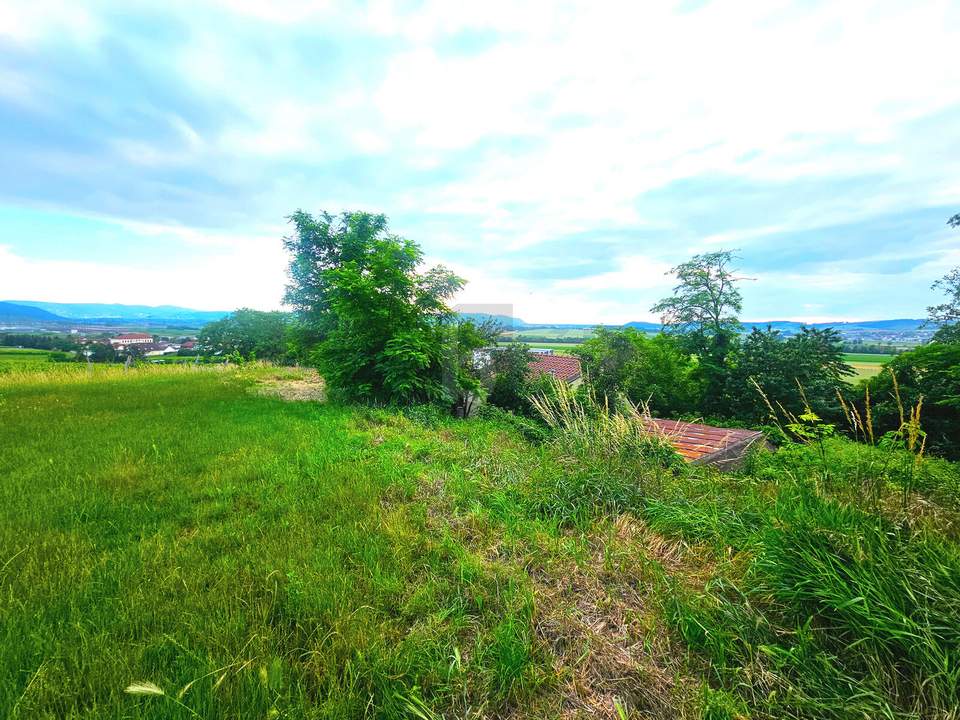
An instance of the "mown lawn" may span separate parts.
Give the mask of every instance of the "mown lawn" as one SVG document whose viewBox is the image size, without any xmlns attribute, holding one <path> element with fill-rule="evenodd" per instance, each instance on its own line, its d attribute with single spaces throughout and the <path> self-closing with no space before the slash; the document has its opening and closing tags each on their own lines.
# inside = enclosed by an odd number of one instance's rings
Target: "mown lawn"
<svg viewBox="0 0 960 720">
<path fill-rule="evenodd" d="M 70 369 L 0 376 L 0 716 L 17 718 L 690 717 L 943 717 L 959 701 L 960 613 L 956 467 L 832 441 L 824 450 L 800 447 L 754 457 L 745 472 L 728 476 L 676 466 L 662 455 L 582 455 L 575 444 L 531 445 L 505 420 L 454 421 L 425 408 L 402 412 L 283 400 L 272 393 L 300 374 L 266 368 L 174 367 Z M 124 693 L 137 681 L 155 684 L 165 695 Z"/>
</svg>

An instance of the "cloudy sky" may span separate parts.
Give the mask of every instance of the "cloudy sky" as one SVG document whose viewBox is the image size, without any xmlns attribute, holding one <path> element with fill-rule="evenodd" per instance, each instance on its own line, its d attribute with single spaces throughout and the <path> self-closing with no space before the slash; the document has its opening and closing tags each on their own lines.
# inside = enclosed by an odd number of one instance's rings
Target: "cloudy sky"
<svg viewBox="0 0 960 720">
<path fill-rule="evenodd" d="M 960 2 L 939 2 L 597 2 L 439 2 L 344 4 L 306 0 L 246 0 L 83 3 L 7 0 L 0 3 L 0 299 L 176 304 L 205 309 L 278 308 L 286 263 L 280 243 L 291 211 L 360 209 L 387 213 L 394 231 L 420 242 L 431 261 L 446 263 L 470 280 L 462 302 L 509 304 L 526 321 L 583 322 L 652 319 L 648 308 L 672 286 L 664 271 L 696 252 L 739 248 L 748 319 L 863 319 L 919 316 L 935 298 L 928 285 L 960 261 L 960 233 L 944 223 L 960 206 Z"/>
</svg>

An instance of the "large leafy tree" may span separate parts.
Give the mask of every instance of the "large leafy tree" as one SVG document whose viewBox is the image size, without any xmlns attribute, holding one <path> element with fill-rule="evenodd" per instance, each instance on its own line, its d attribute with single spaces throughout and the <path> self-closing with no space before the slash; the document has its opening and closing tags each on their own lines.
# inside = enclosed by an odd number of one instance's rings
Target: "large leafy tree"
<svg viewBox="0 0 960 720">
<path fill-rule="evenodd" d="M 934 337 L 935 342 L 960 342 L 960 267 L 956 267 L 942 278 L 933 283 L 932 288 L 944 291 L 947 297 L 945 302 L 927 308 L 929 318 L 928 322 L 940 326 Z M 949 226 L 960 229 L 960 214 L 955 214 L 946 222 Z"/>
<path fill-rule="evenodd" d="M 730 355 L 725 398 L 727 412 L 741 419 L 760 422 L 769 415 L 768 401 L 799 415 L 808 407 L 822 417 L 835 417 L 839 411 L 836 391 L 844 387 L 846 379 L 855 373 L 845 361 L 839 332 L 831 328 L 821 330 L 805 326 L 798 335 L 784 339 L 779 331 L 768 328 L 764 330 L 753 329 Z M 758 386 L 768 400 L 757 391 Z"/>
<path fill-rule="evenodd" d="M 646 404 L 654 414 L 666 416 L 696 411 L 700 404 L 701 386 L 697 379 L 697 360 L 685 351 L 677 337 L 661 334 L 651 338 L 633 328 L 612 330 L 600 328 L 591 338 L 580 345 L 574 352 L 581 358 L 587 380 L 597 393 L 612 399 L 622 394 L 633 402 Z"/>
<path fill-rule="evenodd" d="M 740 326 L 738 316 L 742 309 L 742 297 L 737 286 L 738 279 L 734 267 L 735 257 L 732 251 L 719 251 L 698 255 L 672 269 L 678 281 L 671 296 L 652 306 L 651 311 L 659 314 L 665 331 L 682 337 L 686 348 L 700 359 L 699 372 L 706 389 L 704 410 L 717 411 L 722 408 L 722 393 L 725 380 L 726 357 L 735 344 Z"/>
<path fill-rule="evenodd" d="M 331 389 L 349 398 L 389 402 L 456 401 L 457 390 L 456 357 L 451 355 L 451 345 L 456 339 L 452 330 L 454 314 L 446 303 L 464 284 L 464 280 L 440 265 L 422 271 L 423 253 L 417 244 L 389 232 L 386 216 L 361 212 L 348 212 L 335 216 L 326 212 L 314 216 L 299 210 L 290 217 L 295 232 L 283 241 L 291 256 L 286 300 L 297 312 L 308 348 Z"/>
<path fill-rule="evenodd" d="M 199 333 L 199 341 L 205 352 L 223 354 L 237 353 L 245 358 L 254 358 L 278 361 L 283 361 L 287 355 L 287 334 L 290 317 L 286 312 L 265 312 L 246 308 L 242 308 L 220 319 L 204 326 Z"/>
<path fill-rule="evenodd" d="M 740 330 L 738 316 L 742 308 L 742 297 L 737 287 L 737 278 L 732 267 L 735 259 L 732 251 L 718 251 L 694 256 L 688 261 L 673 268 L 670 273 L 676 276 L 678 283 L 674 288 L 672 296 L 662 300 L 652 307 L 651 311 L 659 314 L 663 325 L 667 330 L 697 333 L 713 337 Z"/>
</svg>

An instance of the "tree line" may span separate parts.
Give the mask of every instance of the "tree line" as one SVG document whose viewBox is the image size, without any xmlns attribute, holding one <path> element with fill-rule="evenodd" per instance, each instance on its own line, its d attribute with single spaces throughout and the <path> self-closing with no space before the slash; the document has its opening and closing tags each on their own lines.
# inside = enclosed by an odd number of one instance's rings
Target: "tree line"
<svg viewBox="0 0 960 720">
<path fill-rule="evenodd" d="M 289 217 L 294 232 L 283 241 L 289 256 L 289 281 L 284 298 L 293 313 L 268 313 L 244 309 L 205 327 L 199 336 L 203 351 L 306 364 L 319 368 L 332 394 L 348 401 L 401 404 L 434 403 L 468 413 L 479 403 L 522 417 L 535 418 L 529 397 L 550 390 L 544 378 L 530 375 L 527 346 L 514 343 L 477 358 L 477 351 L 496 345 L 500 327 L 459 317 L 448 304 L 466 281 L 442 265 L 425 268 L 423 252 L 415 242 L 390 233 L 386 216 L 361 212 L 313 215 L 299 210 Z M 839 422 L 845 405 L 862 402 L 861 390 L 848 382 L 855 372 L 844 360 L 844 344 L 836 330 L 808 328 L 788 337 L 769 327 L 741 333 L 742 296 L 734 251 L 719 251 L 696 256 L 670 270 L 677 282 L 671 294 L 650 308 L 661 318 L 662 331 L 654 337 L 631 328 L 601 329 L 570 352 L 582 360 L 585 390 L 611 402 L 630 401 L 658 416 L 757 426 L 769 421 L 773 404 L 789 414 L 813 413 L 825 422 Z M 913 404 L 924 398 L 924 421 L 932 448 L 954 457 L 960 452 L 960 267 L 933 285 L 947 294 L 947 301 L 929 308 L 930 322 L 939 327 L 931 344 L 897 355 L 867 386 L 873 401 L 871 413 L 878 426 L 896 427 L 900 412 L 891 392 L 895 381 L 902 402 Z"/>
</svg>

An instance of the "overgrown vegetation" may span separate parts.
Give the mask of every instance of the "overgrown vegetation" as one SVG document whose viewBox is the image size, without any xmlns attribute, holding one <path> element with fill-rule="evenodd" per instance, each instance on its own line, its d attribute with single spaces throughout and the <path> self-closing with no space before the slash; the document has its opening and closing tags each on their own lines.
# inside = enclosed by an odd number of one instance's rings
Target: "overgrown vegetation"
<svg viewBox="0 0 960 720">
<path fill-rule="evenodd" d="M 401 403 L 429 401 L 452 405 L 474 386 L 459 358 L 473 349 L 462 345 L 466 338 L 475 339 L 478 346 L 487 340 L 478 333 L 460 332 L 447 302 L 466 282 L 441 265 L 422 271 L 423 253 L 415 242 L 389 233 L 386 216 L 357 212 L 333 216 L 325 212 L 316 217 L 299 210 L 290 217 L 296 231 L 283 242 L 291 257 L 286 300 L 298 313 L 303 355 L 317 364 L 333 391 L 348 399 Z"/>
<path fill-rule="evenodd" d="M 929 454 L 957 455 L 960 361 L 948 304 L 930 309 L 941 330 L 934 344 L 892 358 L 880 375 L 854 389 L 836 332 L 809 329 L 788 339 L 769 329 L 738 336 L 739 291 L 731 252 L 710 253 L 678 266 L 675 294 L 657 305 L 668 332 L 651 339 L 632 330 L 599 331 L 579 348 L 587 380 L 579 388 L 532 373 L 526 345 L 489 349 L 498 328 L 456 319 L 446 302 L 464 281 L 441 267 L 423 271 L 419 246 L 388 233 L 385 217 L 360 213 L 292 216 L 290 301 L 296 316 L 242 310 L 203 331 L 205 349 L 245 359 L 235 365 L 150 367 L 48 362 L 20 349 L 0 378 L 0 711 L 10 718 L 222 718 L 242 716 L 314 718 L 808 718 L 956 718 L 960 700 L 960 466 Z M 650 416 L 709 413 L 729 423 L 762 424 L 779 449 L 756 448 L 736 473 L 685 464 Z M 323 373 L 246 361 L 267 356 L 317 365 Z"/>
<path fill-rule="evenodd" d="M 0 557 L 0 714 L 13 717 L 436 717 L 753 717 L 757 718 L 948 717 L 958 703 L 960 576 L 960 474 L 956 465 L 885 445 L 867 446 L 835 436 L 756 453 L 741 473 L 725 475 L 677 462 L 667 443 L 642 431 L 643 411 L 560 389 L 534 400 L 553 430 L 545 442 L 529 443 L 507 420 L 453 418 L 437 410 L 398 411 L 284 400 L 258 389 L 300 379 L 303 371 L 261 367 L 83 367 L 67 364 L 0 377 Z"/>
<path fill-rule="evenodd" d="M 281 312 L 267 312 L 241 308 L 219 320 L 204 325 L 197 339 L 207 355 L 237 356 L 246 360 L 260 359 L 273 361 L 281 364 L 287 361 L 291 354 L 291 334 L 289 314 Z"/>
</svg>

